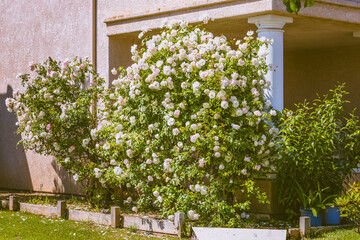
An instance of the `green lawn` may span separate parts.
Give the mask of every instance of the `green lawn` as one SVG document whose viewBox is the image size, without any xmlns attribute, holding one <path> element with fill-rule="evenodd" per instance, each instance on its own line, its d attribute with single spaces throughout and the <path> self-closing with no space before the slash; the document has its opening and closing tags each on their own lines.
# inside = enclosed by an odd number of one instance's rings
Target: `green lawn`
<svg viewBox="0 0 360 240">
<path fill-rule="evenodd" d="M 72 240 L 79 239 L 83 240 L 112 239 L 143 240 L 147 239 L 152 240 L 166 239 L 173 240 L 179 239 L 172 237 L 158 237 L 146 235 L 143 233 L 131 233 L 124 229 L 115 229 L 93 224 L 56 219 L 47 218 L 25 213 L 5 211 L 0 211 L 0 239 L 24 239 L 28 240 L 43 239 L 49 239 L 53 240 L 64 239 L 68 239 Z M 310 239 L 323 240 L 360 240 L 360 234 L 356 233 L 353 229 L 341 229 L 333 231 L 316 236 L 314 236 Z"/>
<path fill-rule="evenodd" d="M 50 240 L 67 239 L 73 240 L 77 239 L 81 240 L 111 239 L 143 240 L 147 239 L 156 240 L 165 239 L 174 240 L 178 238 L 170 237 L 156 237 L 138 233 L 131 233 L 124 229 L 114 229 L 93 224 L 57 219 L 53 219 L 24 213 L 4 211 L 0 211 L 0 239 L 24 239 L 28 240 L 41 239 L 52 239 Z"/>
<path fill-rule="evenodd" d="M 355 232 L 353 229 L 339 229 L 337 230 L 322 234 L 321 235 L 312 237 L 311 239 L 322 240 L 360 240 L 360 234 Z"/>
</svg>

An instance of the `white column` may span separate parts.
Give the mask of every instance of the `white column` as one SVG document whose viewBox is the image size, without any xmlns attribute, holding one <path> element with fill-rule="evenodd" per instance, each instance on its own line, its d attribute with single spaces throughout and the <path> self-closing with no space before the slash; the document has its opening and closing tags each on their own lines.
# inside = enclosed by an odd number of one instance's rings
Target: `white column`
<svg viewBox="0 0 360 240">
<path fill-rule="evenodd" d="M 274 108 L 278 110 L 282 110 L 284 105 L 283 82 L 283 32 L 284 32 L 283 28 L 286 23 L 293 23 L 293 17 L 286 17 L 274 15 L 261 15 L 263 16 L 249 17 L 248 22 L 256 25 L 258 29 L 257 32 L 259 37 L 265 37 L 269 39 L 273 39 L 273 44 L 270 44 L 268 50 L 269 53 L 266 59 L 268 65 L 273 66 L 274 70 L 268 72 L 266 76 L 266 80 L 271 82 L 271 86 L 265 93 L 266 98 L 270 100 Z"/>
</svg>

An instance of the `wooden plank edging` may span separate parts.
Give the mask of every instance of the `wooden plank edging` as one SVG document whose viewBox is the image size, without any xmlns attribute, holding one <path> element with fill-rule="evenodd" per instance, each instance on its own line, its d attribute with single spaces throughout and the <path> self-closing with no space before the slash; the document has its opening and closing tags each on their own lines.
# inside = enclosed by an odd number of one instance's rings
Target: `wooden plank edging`
<svg viewBox="0 0 360 240">
<path fill-rule="evenodd" d="M 173 222 L 168 220 L 158 220 L 146 218 L 143 218 L 135 216 L 129 216 L 123 215 L 122 218 L 122 225 L 124 228 L 135 227 L 139 230 L 144 231 L 152 232 L 161 233 L 165 234 L 178 235 L 178 231 L 177 228 Z"/>
<path fill-rule="evenodd" d="M 31 214 L 47 216 L 52 217 L 58 217 L 58 214 L 57 207 L 48 206 L 44 205 L 33 204 L 25 203 L 19 203 L 20 207 L 19 210 L 22 212 L 33 213 Z"/>
<path fill-rule="evenodd" d="M 68 212 L 68 218 L 69 220 L 78 221 L 90 222 L 103 225 L 110 226 L 111 224 L 111 214 L 106 214 L 94 212 L 83 211 L 79 210 L 75 210 L 69 209 Z"/>
<path fill-rule="evenodd" d="M 50 217 L 65 218 L 66 215 L 69 220 L 77 221 L 88 222 L 114 227 L 113 228 L 121 227 L 125 228 L 134 227 L 139 230 L 143 231 L 174 235 L 182 236 L 182 231 L 184 224 L 184 213 L 175 213 L 175 222 L 168 220 L 160 220 L 147 218 L 138 216 L 126 215 L 121 215 L 120 211 L 120 207 L 115 206 L 111 207 L 111 214 L 108 214 L 78 210 L 66 209 L 66 201 L 58 201 L 57 207 L 38 204 L 34 204 L 19 202 L 15 196 L 10 196 L 8 206 L 10 210 L 23 212 Z M 6 206 L 4 201 L 2 205 Z"/>
</svg>

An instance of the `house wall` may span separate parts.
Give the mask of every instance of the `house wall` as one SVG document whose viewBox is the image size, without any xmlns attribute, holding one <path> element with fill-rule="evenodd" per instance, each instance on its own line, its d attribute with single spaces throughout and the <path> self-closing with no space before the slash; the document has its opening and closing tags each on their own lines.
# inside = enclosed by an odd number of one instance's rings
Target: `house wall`
<svg viewBox="0 0 360 240">
<path fill-rule="evenodd" d="M 19 73 L 29 73 L 28 66 L 29 61 L 44 62 L 50 55 L 53 59 L 62 60 L 67 58 L 91 56 L 91 0 L 73 1 L 43 0 L 29 1 L 13 0 L 1 0 L 0 6 L 0 114 L 0 188 L 24 189 L 36 191 L 78 193 L 81 189 L 64 170 L 56 164 L 55 160 L 49 157 L 44 157 L 32 152 L 24 152 L 22 146 L 14 147 L 21 137 L 15 134 L 16 128 L 15 124 L 16 119 L 13 113 L 8 113 L 5 104 L 5 99 L 11 96 L 14 89 L 20 88 L 20 81 L 14 78 Z"/>
<path fill-rule="evenodd" d="M 344 107 L 347 112 L 351 112 L 354 108 L 358 108 L 355 113 L 360 117 L 360 96 L 359 92 L 360 86 L 360 47 L 349 47 L 345 48 L 315 49 L 285 52 L 284 61 L 284 102 L 286 108 L 294 109 L 294 103 L 299 103 L 305 99 L 310 100 L 316 98 L 316 94 L 322 95 L 327 94 L 329 89 L 333 89 L 337 82 L 346 84 L 345 90 L 350 93 L 346 98 L 351 102 Z"/>
</svg>

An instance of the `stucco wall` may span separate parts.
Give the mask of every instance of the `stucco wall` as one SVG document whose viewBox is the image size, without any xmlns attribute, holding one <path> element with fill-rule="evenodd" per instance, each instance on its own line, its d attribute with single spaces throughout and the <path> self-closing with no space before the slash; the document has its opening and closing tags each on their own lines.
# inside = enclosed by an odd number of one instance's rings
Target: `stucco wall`
<svg viewBox="0 0 360 240">
<path fill-rule="evenodd" d="M 286 108 L 293 108 L 295 103 L 303 101 L 304 99 L 311 100 L 315 98 L 317 93 L 321 95 L 327 94 L 329 89 L 333 89 L 337 82 L 346 82 L 346 89 L 350 94 L 346 97 L 351 102 L 345 106 L 347 112 L 351 111 L 355 108 L 358 108 L 355 114 L 360 115 L 360 70 L 360 47 L 349 47 L 347 48 L 317 49 L 297 51 L 285 52 L 284 63 L 284 101 Z"/>
<path fill-rule="evenodd" d="M 11 96 L 13 90 L 20 87 L 20 81 L 15 79 L 16 74 L 29 72 L 27 66 L 30 61 L 41 62 L 50 56 L 54 59 L 61 60 L 67 58 L 91 56 L 91 0 L 73 1 L 43 0 L 30 1 L 14 0 L 1 0 L 0 6 L 0 117 L 0 187 L 6 188 L 25 189 L 40 191 L 51 191 L 74 193 L 79 191 L 79 186 L 74 185 L 73 178 L 57 166 L 54 160 L 48 157 L 43 157 L 31 152 L 24 153 L 22 146 L 15 147 L 20 136 L 13 134 L 16 130 L 15 124 L 16 120 L 13 114 L 7 112 L 4 102 L 5 98 Z"/>
</svg>

